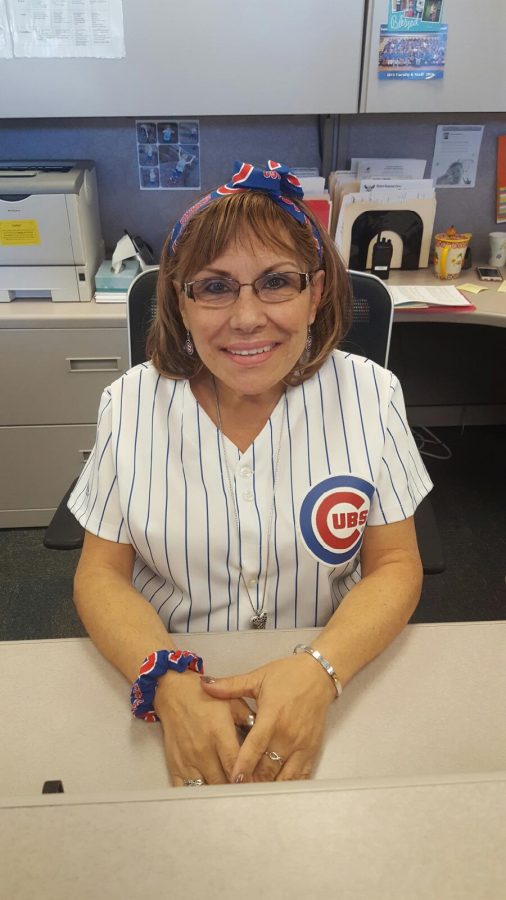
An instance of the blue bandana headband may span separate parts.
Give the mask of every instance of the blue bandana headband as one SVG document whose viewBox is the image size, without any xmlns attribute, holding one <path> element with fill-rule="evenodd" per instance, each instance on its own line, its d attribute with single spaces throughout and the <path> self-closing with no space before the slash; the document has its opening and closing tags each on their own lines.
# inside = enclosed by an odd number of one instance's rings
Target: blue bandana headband
<svg viewBox="0 0 506 900">
<path fill-rule="evenodd" d="M 177 243 L 186 226 L 193 216 L 209 206 L 211 202 L 218 198 L 246 191 L 260 191 L 268 194 L 275 203 L 300 223 L 310 226 L 316 243 L 319 260 L 323 259 L 323 248 L 320 234 L 308 217 L 298 206 L 295 201 L 303 199 L 304 194 L 298 178 L 285 166 L 269 159 L 267 170 L 248 163 L 235 162 L 233 177 L 230 181 L 208 194 L 187 210 L 173 228 L 168 245 L 169 255 L 172 256 L 176 253 Z"/>
</svg>

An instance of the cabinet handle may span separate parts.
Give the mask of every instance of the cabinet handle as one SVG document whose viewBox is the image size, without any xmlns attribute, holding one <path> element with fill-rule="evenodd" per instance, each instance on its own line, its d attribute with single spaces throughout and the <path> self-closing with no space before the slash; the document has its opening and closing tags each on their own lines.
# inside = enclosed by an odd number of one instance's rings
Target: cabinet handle
<svg viewBox="0 0 506 900">
<path fill-rule="evenodd" d="M 69 372 L 73 373 L 78 372 L 116 372 L 120 371 L 120 357 L 99 357 L 95 358 L 66 358 Z"/>
</svg>

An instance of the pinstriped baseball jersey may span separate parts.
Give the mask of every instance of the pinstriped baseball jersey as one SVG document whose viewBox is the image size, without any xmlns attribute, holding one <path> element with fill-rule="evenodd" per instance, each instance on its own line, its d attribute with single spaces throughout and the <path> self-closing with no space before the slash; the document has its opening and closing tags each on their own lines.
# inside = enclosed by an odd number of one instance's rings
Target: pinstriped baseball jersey
<svg viewBox="0 0 506 900">
<path fill-rule="evenodd" d="M 100 405 L 95 447 L 69 500 L 69 508 L 87 530 L 110 541 L 131 543 L 136 553 L 132 584 L 150 601 L 171 632 L 236 630 L 250 627 L 251 603 L 261 607 L 267 567 L 266 600 L 269 627 L 285 628 L 323 626 L 349 590 L 360 580 L 360 549 L 364 528 L 409 518 L 432 486 L 406 422 L 402 391 L 395 375 L 363 358 L 335 351 L 313 377 L 298 387 L 289 387 L 255 441 L 243 454 L 217 428 L 194 397 L 188 381 L 163 378 L 149 362 L 133 368 L 104 391 Z M 240 577 L 241 568 L 249 588 L 250 600 Z M 274 471 L 279 441 L 280 453 L 277 476 Z M 223 452 L 228 460 L 230 484 Z"/>
</svg>

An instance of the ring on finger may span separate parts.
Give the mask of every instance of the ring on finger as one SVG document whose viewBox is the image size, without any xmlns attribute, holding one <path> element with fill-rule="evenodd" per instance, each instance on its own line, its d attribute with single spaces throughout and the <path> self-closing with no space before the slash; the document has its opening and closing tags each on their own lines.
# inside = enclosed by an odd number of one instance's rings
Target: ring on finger
<svg viewBox="0 0 506 900">
<path fill-rule="evenodd" d="M 255 725 L 256 717 L 254 713 L 250 713 L 246 718 L 245 722 L 238 726 L 237 726 L 239 730 L 242 734 L 246 736 L 253 727 Z"/>
<path fill-rule="evenodd" d="M 277 753 L 273 751 L 266 750 L 263 754 L 273 761 L 277 762 L 282 766 L 284 765 L 285 759 Z"/>
<path fill-rule="evenodd" d="M 190 778 L 187 778 L 183 779 L 183 786 L 201 786 L 206 784 L 205 780 L 201 778 L 195 778 L 197 779 Z"/>
</svg>

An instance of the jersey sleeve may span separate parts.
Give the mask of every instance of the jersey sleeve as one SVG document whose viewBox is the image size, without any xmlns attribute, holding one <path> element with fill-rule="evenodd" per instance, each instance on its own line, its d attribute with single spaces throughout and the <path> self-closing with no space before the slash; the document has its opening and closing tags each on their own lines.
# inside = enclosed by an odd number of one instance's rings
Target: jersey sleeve
<svg viewBox="0 0 506 900">
<path fill-rule="evenodd" d="M 417 447 L 407 420 L 404 399 L 401 386 L 396 376 L 392 375 L 390 395 L 384 429 L 384 446 L 376 482 L 376 488 L 368 519 L 368 525 L 387 524 L 405 519 L 413 515 L 417 507 L 433 486 Z"/>
<path fill-rule="evenodd" d="M 110 389 L 106 388 L 102 395 L 99 408 L 96 440 L 93 449 L 68 501 L 68 508 L 83 527 L 88 531 L 102 538 L 119 543 L 130 543 L 126 534 L 120 505 L 114 453 L 112 430 L 112 401 Z"/>
</svg>

